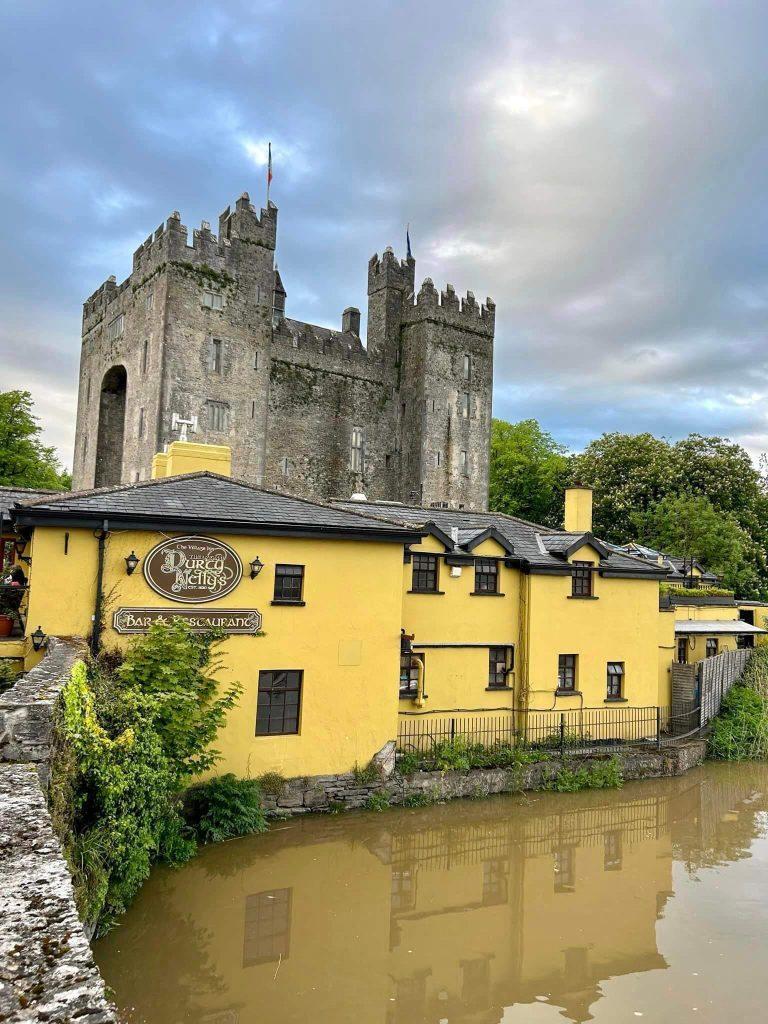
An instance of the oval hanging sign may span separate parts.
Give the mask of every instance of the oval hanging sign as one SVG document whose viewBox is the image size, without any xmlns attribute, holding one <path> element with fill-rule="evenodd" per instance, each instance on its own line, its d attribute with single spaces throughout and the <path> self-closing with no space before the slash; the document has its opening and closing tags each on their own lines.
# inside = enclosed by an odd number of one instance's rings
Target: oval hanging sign
<svg viewBox="0 0 768 1024">
<path fill-rule="evenodd" d="M 225 596 L 235 589 L 242 576 L 242 563 L 236 552 L 226 544 L 213 538 L 201 536 L 185 536 L 164 541 L 152 549 L 144 559 L 143 571 L 146 581 L 155 592 L 174 601 L 184 603 L 201 603 Z"/>
</svg>

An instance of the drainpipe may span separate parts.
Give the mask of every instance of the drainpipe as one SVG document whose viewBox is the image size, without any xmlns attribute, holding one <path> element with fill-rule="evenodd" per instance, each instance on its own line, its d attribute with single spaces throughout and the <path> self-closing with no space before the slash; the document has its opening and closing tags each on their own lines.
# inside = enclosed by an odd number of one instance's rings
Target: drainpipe
<svg viewBox="0 0 768 1024">
<path fill-rule="evenodd" d="M 102 628 L 103 600 L 103 582 L 105 547 L 109 528 L 107 519 L 105 519 L 100 530 L 95 531 L 94 535 L 98 541 L 98 561 L 95 600 L 90 648 L 93 655 L 97 655 L 100 647 Z"/>
</svg>

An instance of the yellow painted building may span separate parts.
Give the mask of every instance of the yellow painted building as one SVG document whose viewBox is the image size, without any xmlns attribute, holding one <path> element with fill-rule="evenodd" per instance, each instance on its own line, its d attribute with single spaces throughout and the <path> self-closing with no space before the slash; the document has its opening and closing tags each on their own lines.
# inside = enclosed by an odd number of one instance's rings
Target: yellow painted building
<svg viewBox="0 0 768 1024">
<path fill-rule="evenodd" d="M 489 742 L 539 727 L 548 712 L 563 712 L 594 739 L 604 737 L 608 709 L 645 709 L 642 727 L 654 732 L 657 708 L 670 706 L 670 666 L 679 653 L 680 609 L 659 611 L 659 583 L 668 571 L 657 563 L 605 544 L 591 534 L 591 490 L 574 487 L 567 492 L 565 529 L 553 530 L 502 514 L 358 501 L 323 504 L 280 495 L 229 478 L 229 449 L 177 441 L 154 460 L 155 480 L 96 491 L 42 496 L 10 510 L 17 537 L 27 540 L 30 586 L 23 653 L 28 667 L 42 655 L 34 650 L 45 636 L 92 636 L 93 646 L 122 647 L 157 619 L 181 615 L 197 629 L 213 624 L 224 628 L 222 682 L 238 681 L 245 691 L 216 742 L 223 756 L 217 770 L 255 776 L 271 770 L 288 777 L 341 773 L 364 765 L 393 739 L 408 740 L 414 729 L 430 739 L 442 736 L 440 722 L 453 721 L 451 728 L 480 730 Z M 738 607 L 717 610 L 729 630 L 738 629 Z"/>
</svg>

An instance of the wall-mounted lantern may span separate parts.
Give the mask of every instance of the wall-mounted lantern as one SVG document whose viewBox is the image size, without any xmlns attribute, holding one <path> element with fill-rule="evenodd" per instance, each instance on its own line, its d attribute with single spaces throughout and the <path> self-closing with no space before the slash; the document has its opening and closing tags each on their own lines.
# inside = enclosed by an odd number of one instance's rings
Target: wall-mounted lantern
<svg viewBox="0 0 768 1024">
<path fill-rule="evenodd" d="M 21 556 L 25 549 L 28 543 L 27 539 L 19 537 L 15 539 L 14 544 L 15 549 L 17 556 Z"/>
<path fill-rule="evenodd" d="M 250 562 L 250 578 L 253 579 L 257 577 L 263 568 L 264 566 L 257 554 L 257 556 Z"/>
<path fill-rule="evenodd" d="M 127 575 L 131 576 L 135 571 L 139 563 L 139 559 L 133 550 L 129 555 L 125 557 Z"/>
<path fill-rule="evenodd" d="M 41 626 L 38 626 L 36 630 L 31 635 L 31 639 L 34 651 L 38 652 L 45 646 L 47 646 L 47 635 L 42 631 Z"/>
</svg>

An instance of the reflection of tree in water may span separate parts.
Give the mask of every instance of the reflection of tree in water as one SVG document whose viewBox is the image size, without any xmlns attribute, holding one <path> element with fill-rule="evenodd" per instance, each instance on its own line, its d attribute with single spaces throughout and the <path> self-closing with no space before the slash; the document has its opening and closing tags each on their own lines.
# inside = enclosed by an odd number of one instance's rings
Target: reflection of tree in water
<svg viewBox="0 0 768 1024">
<path fill-rule="evenodd" d="M 210 1002 L 211 994 L 224 994 L 226 985 L 213 967 L 208 949 L 216 940 L 211 930 L 194 925 L 192 915 L 181 914 L 173 907 L 174 875 L 170 869 L 159 869 L 130 911 L 130 927 L 123 929 L 119 925 L 94 946 L 95 956 L 107 983 L 118 995 L 122 1007 L 153 1007 L 151 1018 L 129 1017 L 131 1021 L 168 1024 L 173 1021 L 202 1019 L 204 1010 L 199 1001 Z"/>
<path fill-rule="evenodd" d="M 768 823 L 762 813 L 768 810 L 768 764 L 750 762 L 743 764 L 709 764 L 706 777 L 681 788 L 670 802 L 670 828 L 675 859 L 682 862 L 690 875 L 702 869 L 719 866 L 750 857 L 754 842 L 768 834 Z"/>
</svg>

